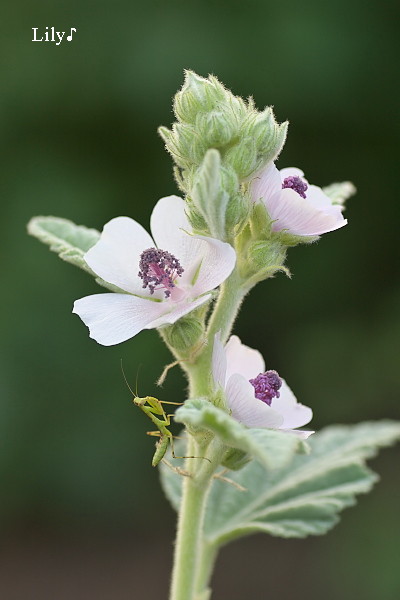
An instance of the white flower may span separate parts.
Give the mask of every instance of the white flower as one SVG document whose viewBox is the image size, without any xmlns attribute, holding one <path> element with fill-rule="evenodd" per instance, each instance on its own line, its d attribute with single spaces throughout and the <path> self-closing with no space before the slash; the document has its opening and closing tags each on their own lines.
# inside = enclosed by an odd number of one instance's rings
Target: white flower
<svg viewBox="0 0 400 600">
<path fill-rule="evenodd" d="M 108 346 L 120 343 L 134 336 L 143 329 L 150 329 L 173 323 L 210 299 L 210 292 L 224 281 L 234 268 L 236 258 L 235 251 L 229 244 L 207 237 L 189 235 L 190 226 L 185 213 L 185 202 L 175 195 L 160 199 L 154 209 L 151 218 L 151 229 L 154 240 L 140 224 L 127 217 L 116 217 L 106 224 L 99 240 L 84 256 L 85 261 L 94 272 L 105 281 L 118 287 L 128 293 L 107 293 L 88 296 L 75 301 L 73 310 L 89 328 L 91 337 L 101 344 Z"/>
<path fill-rule="evenodd" d="M 273 231 L 279 231 L 286 230 L 290 233 L 301 236 L 317 236 L 337 229 L 345 225 L 348 221 L 342 217 L 342 206 L 332 204 L 331 199 L 317 186 L 309 185 L 302 171 L 296 168 L 286 168 L 279 171 L 272 161 L 251 183 L 251 194 L 254 202 L 261 200 L 265 204 L 268 214 L 274 222 L 272 226 Z"/>
<path fill-rule="evenodd" d="M 265 364 L 261 355 L 258 351 L 243 345 L 237 336 L 232 336 L 224 347 L 220 339 L 220 334 L 216 333 L 214 340 L 212 363 L 212 372 L 215 385 L 224 391 L 231 414 L 235 419 L 248 427 L 257 428 L 269 428 L 297 434 L 306 440 L 314 431 L 302 431 L 294 429 L 308 423 L 312 418 L 312 410 L 308 407 L 298 403 L 293 393 L 284 380 L 279 377 L 276 371 L 265 371 Z"/>
</svg>

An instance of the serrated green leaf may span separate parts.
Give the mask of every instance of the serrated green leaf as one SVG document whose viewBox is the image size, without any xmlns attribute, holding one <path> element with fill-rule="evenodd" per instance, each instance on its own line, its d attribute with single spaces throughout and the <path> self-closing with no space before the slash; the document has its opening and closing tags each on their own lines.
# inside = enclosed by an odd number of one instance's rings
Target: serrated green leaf
<svg viewBox="0 0 400 600">
<path fill-rule="evenodd" d="M 175 412 L 175 421 L 186 424 L 192 430 L 208 430 L 215 434 L 229 447 L 236 448 L 251 455 L 267 469 L 281 469 L 291 461 L 296 452 L 304 451 L 307 447 L 303 440 L 296 435 L 268 429 L 249 429 L 239 423 L 223 410 L 218 408 L 203 398 L 190 399 Z"/>
<path fill-rule="evenodd" d="M 58 254 L 61 259 L 82 269 L 94 276 L 98 284 L 114 292 L 127 293 L 119 288 L 103 280 L 96 275 L 85 262 L 84 255 L 90 248 L 96 244 L 100 237 L 100 233 L 96 230 L 74 224 L 71 220 L 50 216 L 38 216 L 31 219 L 27 227 L 28 233 L 50 247 L 50 250 Z"/>
<path fill-rule="evenodd" d="M 400 438 L 400 424 L 392 422 L 380 422 L 348 426 L 332 426 L 309 438 L 311 453 L 307 455 L 297 455 L 289 465 L 281 470 L 265 472 L 260 464 L 254 461 L 240 471 L 228 475 L 233 481 L 246 488 L 248 492 L 242 492 L 227 484 L 220 481 L 215 482 L 210 496 L 205 527 L 205 534 L 209 542 L 218 546 L 228 541 L 253 532 L 262 531 L 281 537 L 301 537 L 324 534 L 338 522 L 340 511 L 356 502 L 356 494 L 368 492 L 379 477 L 365 466 L 365 460 L 375 455 L 380 447 L 388 446 Z"/>
<path fill-rule="evenodd" d="M 263 532 L 282 537 L 301 537 L 324 534 L 339 521 L 339 512 L 356 503 L 356 494 L 368 492 L 379 477 L 364 464 L 366 460 L 376 455 L 380 447 L 388 446 L 400 439 L 400 423 L 383 421 L 352 426 L 330 426 L 308 439 L 312 452 L 308 455 L 295 455 L 291 463 L 278 470 L 266 470 L 260 462 L 252 461 L 241 470 L 227 475 L 231 481 L 244 487 L 247 491 L 241 491 L 225 481 L 215 479 L 209 498 L 205 522 L 205 537 L 208 544 L 215 547 L 220 546 L 236 538 L 256 532 Z M 182 482 L 182 477 L 163 466 L 161 476 L 164 489 L 175 510 L 179 508 Z"/>
</svg>

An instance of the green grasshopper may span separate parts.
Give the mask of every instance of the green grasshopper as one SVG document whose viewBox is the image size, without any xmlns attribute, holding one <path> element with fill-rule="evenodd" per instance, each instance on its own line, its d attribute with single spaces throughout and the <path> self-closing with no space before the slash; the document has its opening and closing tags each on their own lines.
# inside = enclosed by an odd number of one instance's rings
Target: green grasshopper
<svg viewBox="0 0 400 600">
<path fill-rule="evenodd" d="M 121 364 L 122 372 L 127 386 L 133 397 L 133 403 L 141 409 L 151 420 L 158 429 L 154 431 L 147 431 L 147 435 L 159 437 L 156 445 L 156 449 L 152 461 L 152 466 L 156 467 L 164 457 L 169 445 L 171 445 L 171 452 L 174 459 L 179 458 L 206 458 L 204 457 L 196 457 L 176 456 L 174 450 L 173 434 L 168 428 L 170 425 L 170 419 L 171 415 L 166 414 L 162 404 L 179 405 L 183 403 L 161 401 L 152 396 L 140 397 L 132 391 L 127 380 Z"/>
</svg>

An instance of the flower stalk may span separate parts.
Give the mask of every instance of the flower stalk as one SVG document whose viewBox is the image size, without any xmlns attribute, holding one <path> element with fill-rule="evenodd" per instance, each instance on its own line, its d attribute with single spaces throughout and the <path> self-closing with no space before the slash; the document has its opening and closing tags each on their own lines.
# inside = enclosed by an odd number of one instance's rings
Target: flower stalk
<svg viewBox="0 0 400 600">
<path fill-rule="evenodd" d="M 184 477 L 182 498 L 179 511 L 172 578 L 170 600 L 199 600 L 203 598 L 200 594 L 206 590 L 217 553 L 216 549 L 209 553 L 203 534 L 203 524 L 208 494 L 217 468 L 220 466 L 225 447 L 215 436 L 206 448 L 200 446 L 193 437 L 188 435 L 187 456 L 204 456 L 207 460 L 187 458 L 185 468 L 190 476 Z M 208 324 L 206 342 L 193 364 L 184 365 L 188 376 L 190 397 L 205 396 L 209 397 L 212 392 L 210 377 L 214 336 L 218 331 L 222 332 L 223 340 L 228 338 L 244 297 L 248 290 L 244 285 L 237 269 L 234 269 L 229 278 L 223 283 Z"/>
<path fill-rule="evenodd" d="M 202 551 L 204 545 L 203 538 L 203 525 L 207 499 L 214 474 L 220 463 L 222 452 L 222 444 L 214 438 L 204 456 L 208 460 L 186 458 L 186 467 L 189 476 L 184 477 L 182 499 L 178 519 L 174 558 L 174 564 L 172 574 L 170 600 L 194 600 L 196 596 L 196 584 L 200 573 L 204 573 L 204 566 L 203 561 L 207 559 Z M 188 452 L 194 452 L 190 456 L 195 456 L 201 449 L 189 435 Z"/>
</svg>

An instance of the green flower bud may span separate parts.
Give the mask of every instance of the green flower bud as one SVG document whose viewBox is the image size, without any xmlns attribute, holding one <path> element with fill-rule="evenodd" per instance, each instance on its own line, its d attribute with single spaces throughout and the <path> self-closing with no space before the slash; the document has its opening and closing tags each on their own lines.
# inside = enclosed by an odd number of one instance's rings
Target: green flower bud
<svg viewBox="0 0 400 600">
<path fill-rule="evenodd" d="M 265 270 L 269 270 L 272 268 L 279 270 L 284 264 L 286 256 L 286 249 L 278 242 L 271 240 L 264 241 L 258 241 L 249 245 L 247 253 L 248 255 L 248 260 L 254 272 Z"/>
<path fill-rule="evenodd" d="M 180 168 L 184 169 L 189 167 L 190 163 L 187 158 L 181 155 L 178 145 L 176 135 L 172 131 L 165 127 L 162 126 L 157 129 L 159 134 L 165 142 L 165 146 L 167 150 L 171 155 L 174 161 Z"/>
<path fill-rule="evenodd" d="M 221 177 L 221 186 L 230 196 L 239 193 L 239 180 L 237 175 L 235 171 L 231 165 L 221 165 L 220 169 Z"/>
<path fill-rule="evenodd" d="M 208 236 L 210 234 L 208 226 L 204 218 L 196 208 L 193 202 L 190 197 L 186 197 L 187 206 L 186 213 L 194 233 Z"/>
<path fill-rule="evenodd" d="M 214 111 L 199 114 L 196 120 L 196 126 L 202 139 L 208 148 L 220 148 L 230 143 L 234 137 L 238 136 L 238 127 L 236 119 L 232 115 L 225 111 L 214 110 Z"/>
<path fill-rule="evenodd" d="M 202 341 L 205 333 L 204 323 L 193 317 L 189 316 L 178 320 L 176 323 L 170 326 L 163 328 L 162 332 L 168 344 L 179 353 L 184 353 L 193 348 Z"/>
<path fill-rule="evenodd" d="M 187 124 L 175 123 L 172 130 L 176 141 L 176 148 L 179 156 L 185 158 L 189 167 L 192 164 L 199 165 L 203 158 L 206 150 L 206 146 L 201 136 L 195 127 Z"/>
<path fill-rule="evenodd" d="M 241 450 L 234 448 L 229 448 L 225 453 L 223 457 L 221 462 L 223 466 L 231 470 L 237 471 L 244 467 L 252 458 L 249 454 Z"/>
<path fill-rule="evenodd" d="M 189 123 L 194 124 L 197 116 L 199 113 L 213 110 L 220 102 L 226 101 L 228 93 L 220 82 L 215 78 L 211 76 L 207 79 L 199 76 L 192 71 L 185 71 L 185 80 L 182 89 L 176 95 L 174 99 L 174 112 L 178 120 L 184 123 Z"/>
<path fill-rule="evenodd" d="M 227 151 L 224 157 L 224 161 L 232 167 L 236 172 L 240 180 L 244 180 L 250 176 L 257 168 L 257 159 L 258 157 L 256 144 L 252 138 L 246 137 Z"/>
<path fill-rule="evenodd" d="M 276 159 L 280 152 L 284 144 L 286 138 L 288 122 L 279 125 L 276 121 L 271 107 L 267 107 L 263 112 L 259 113 L 255 111 L 249 116 L 242 130 L 243 136 L 251 138 L 254 142 L 257 150 L 256 171 L 260 170 L 269 162 Z"/>
<path fill-rule="evenodd" d="M 225 228 L 225 215 L 229 198 L 229 194 L 222 188 L 221 161 L 219 152 L 215 149 L 210 149 L 207 152 L 202 163 L 195 176 L 193 186 L 190 194 L 190 198 L 197 213 L 201 215 L 207 224 L 207 228 L 211 236 L 224 241 L 226 235 Z"/>
<path fill-rule="evenodd" d="M 251 232 L 253 240 L 265 239 L 269 239 L 272 234 L 271 228 L 272 226 L 272 222 L 270 217 L 263 202 L 260 201 L 253 204 L 252 211 L 250 219 L 250 224 Z"/>
<path fill-rule="evenodd" d="M 250 204 L 249 199 L 241 194 L 238 193 L 231 196 L 228 203 L 225 218 L 226 223 L 225 227 L 226 227 L 227 236 L 234 236 L 239 233 L 246 222 L 250 211 Z"/>
</svg>

